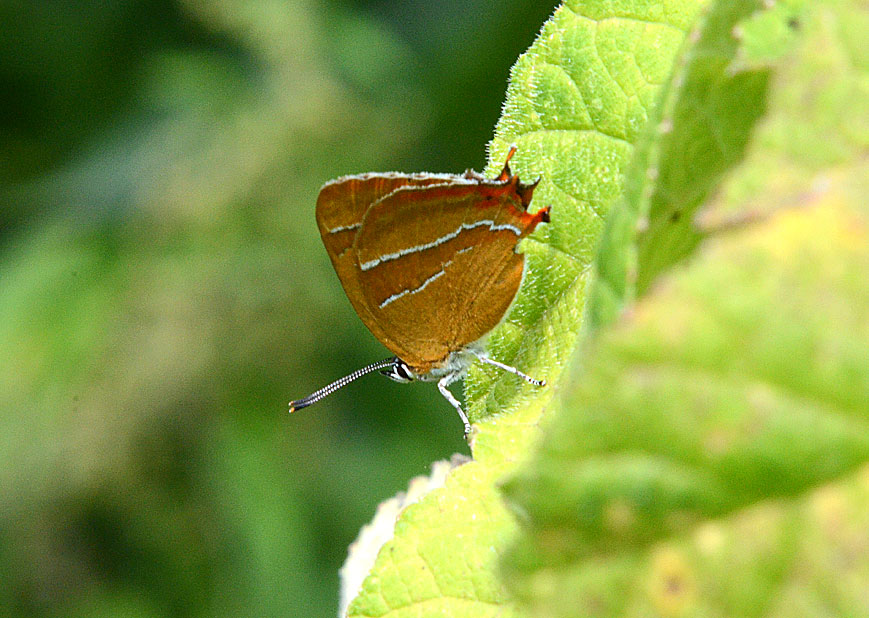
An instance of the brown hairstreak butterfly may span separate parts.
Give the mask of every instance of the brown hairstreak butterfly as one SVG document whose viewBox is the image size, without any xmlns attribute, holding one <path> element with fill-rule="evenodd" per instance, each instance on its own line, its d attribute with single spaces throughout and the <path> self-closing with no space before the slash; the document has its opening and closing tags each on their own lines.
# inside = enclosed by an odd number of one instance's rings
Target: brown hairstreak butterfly
<svg viewBox="0 0 869 618">
<path fill-rule="evenodd" d="M 462 175 L 375 173 L 347 176 L 325 183 L 317 199 L 316 218 L 324 245 L 347 296 L 363 323 L 395 356 L 355 371 L 302 399 L 289 403 L 291 412 L 310 405 L 360 377 L 376 370 L 398 382 L 436 381 L 441 394 L 458 410 L 467 437 L 471 427 L 462 407 L 446 387 L 463 376 L 474 359 L 501 368 L 539 387 L 545 383 L 488 357 L 484 353 L 481 341 L 502 319 L 518 291 L 523 277 L 524 256 L 516 252 L 516 245 L 540 223 L 549 221 L 549 206 L 530 215 L 527 210 L 537 183 L 525 185 L 510 171 L 509 162 L 516 150 L 512 147 L 500 174 L 491 180 L 470 169 Z"/>
</svg>

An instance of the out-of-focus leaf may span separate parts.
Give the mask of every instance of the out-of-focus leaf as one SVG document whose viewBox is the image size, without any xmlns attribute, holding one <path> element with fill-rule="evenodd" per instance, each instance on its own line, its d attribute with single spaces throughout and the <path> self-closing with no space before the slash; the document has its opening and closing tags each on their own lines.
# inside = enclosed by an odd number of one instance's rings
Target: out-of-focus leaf
<svg viewBox="0 0 869 618">
<path fill-rule="evenodd" d="M 869 545 L 869 466 L 869 446 L 869 234 L 869 216 L 862 206 L 868 166 L 861 165 L 834 179 L 825 194 L 803 208 L 777 214 L 766 224 L 712 241 L 689 268 L 669 278 L 636 306 L 627 319 L 588 348 L 587 371 L 561 401 L 561 409 L 535 461 L 507 486 L 507 495 L 521 507 L 525 533 L 507 563 L 514 589 L 540 616 L 637 615 L 679 607 L 675 615 L 754 615 L 782 601 L 791 606 L 820 603 L 835 615 L 866 615 L 867 552 L 857 549 Z"/>
<path fill-rule="evenodd" d="M 639 275 L 645 295 L 612 327 L 587 340 L 537 456 L 505 488 L 522 522 L 520 539 L 504 563 L 512 591 L 538 616 L 866 615 L 869 565 L 861 548 L 867 546 L 869 429 L 869 217 L 865 204 L 867 136 L 859 113 L 869 102 L 867 64 L 847 24 L 867 18 L 852 2 L 834 2 L 742 11 L 733 3 L 718 3 L 706 17 L 666 94 L 657 130 L 650 132 L 629 172 L 626 195 L 607 228 L 594 290 L 596 327 L 612 322 Z M 764 29 L 778 37 L 780 22 L 800 33 L 782 44 L 760 45 Z M 719 147 L 685 156 L 694 136 L 703 144 L 704 131 Z M 754 101 L 765 116 L 732 103 L 737 92 L 747 106 Z M 666 112 L 692 106 L 702 122 L 692 115 Z"/>
</svg>

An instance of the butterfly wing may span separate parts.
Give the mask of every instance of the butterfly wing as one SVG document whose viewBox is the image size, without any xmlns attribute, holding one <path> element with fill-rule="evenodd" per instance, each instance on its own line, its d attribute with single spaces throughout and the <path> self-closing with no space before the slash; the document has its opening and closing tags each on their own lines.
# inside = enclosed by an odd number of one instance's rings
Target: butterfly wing
<svg viewBox="0 0 869 618">
<path fill-rule="evenodd" d="M 418 373 L 424 373 L 443 364 L 450 354 L 480 339 L 499 323 L 515 297 L 522 279 L 525 258 L 514 251 L 518 242 L 533 231 L 540 221 L 548 220 L 548 208 L 533 215 L 525 211 L 533 189 L 519 184 L 518 178 L 482 181 L 465 177 L 457 177 L 450 183 L 425 186 L 403 186 L 379 199 L 365 213 L 352 249 L 359 293 L 365 306 L 364 322 L 384 344 Z"/>
<path fill-rule="evenodd" d="M 424 174 L 372 173 L 344 177 L 328 182 L 321 188 L 316 205 L 316 219 L 324 245 L 342 285 L 357 314 L 377 338 L 383 341 L 383 333 L 378 331 L 376 323 L 362 292 L 354 253 L 351 249 L 361 228 L 364 216 L 373 203 L 401 187 L 416 187 L 446 183 L 454 177 L 449 175 Z"/>
<path fill-rule="evenodd" d="M 316 218 L 323 242 L 333 263 L 352 245 L 359 230 L 365 213 L 373 203 L 399 188 L 407 186 L 423 186 L 448 182 L 453 177 L 448 175 L 424 174 L 373 173 L 341 177 L 326 183 L 320 190 L 316 207 Z M 343 282 L 340 271 L 339 276 Z"/>
</svg>

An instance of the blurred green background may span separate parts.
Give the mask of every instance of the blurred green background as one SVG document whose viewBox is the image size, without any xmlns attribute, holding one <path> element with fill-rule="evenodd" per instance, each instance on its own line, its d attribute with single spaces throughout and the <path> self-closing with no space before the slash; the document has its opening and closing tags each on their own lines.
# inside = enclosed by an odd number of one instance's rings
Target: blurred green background
<svg viewBox="0 0 869 618">
<path fill-rule="evenodd" d="M 375 375 L 291 417 L 286 403 L 387 354 L 353 314 L 322 247 L 312 214 L 320 184 L 338 175 L 378 170 L 453 171 L 482 167 L 513 61 L 530 43 L 555 4 L 538 0 L 406 2 L 348 0 L 236 2 L 229 0 L 121 0 L 114 2 L 5 0 L 0 5 L 0 353 L 0 610 L 3 616 L 334 616 L 337 604 L 339 568 L 360 526 L 371 518 L 378 502 L 403 489 L 411 476 L 427 473 L 430 462 L 466 450 L 458 417 L 430 384 L 401 386 Z"/>
</svg>

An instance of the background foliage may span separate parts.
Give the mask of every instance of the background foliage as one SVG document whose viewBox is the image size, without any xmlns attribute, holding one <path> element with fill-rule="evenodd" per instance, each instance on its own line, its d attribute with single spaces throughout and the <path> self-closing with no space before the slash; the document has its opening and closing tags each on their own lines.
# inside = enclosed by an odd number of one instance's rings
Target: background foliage
<svg viewBox="0 0 869 618">
<path fill-rule="evenodd" d="M 321 180 L 346 172 L 389 168 L 458 170 L 476 163 L 502 96 L 503 77 L 484 58 L 512 61 L 553 7 L 451 4 L 120 4 L 107 13 L 87 4 L 27 20 L 23 4 L 3 8 L 21 28 L 5 33 L 1 76 L 11 99 L 4 128 L 2 284 L 0 291 L 0 423 L 0 604 L 16 615 L 333 615 L 336 569 L 360 522 L 429 462 L 464 448 L 454 416 L 431 390 L 367 381 L 292 419 L 283 415 L 286 401 L 383 354 L 351 313 L 317 240 L 310 209 Z M 866 10 L 856 1 L 569 1 L 558 10 L 516 65 L 490 150 L 489 169 L 499 167 L 508 143 L 519 143 L 515 169 L 524 177 L 543 176 L 535 199 L 552 205 L 553 220 L 524 244 L 530 266 L 520 298 L 490 341 L 496 355 L 551 383 L 538 391 L 496 372 L 474 369 L 467 385 L 475 460 L 448 473 L 445 485 L 406 509 L 349 611 L 351 615 L 581 616 L 860 615 L 866 612 L 869 343 L 867 172 L 869 93 Z"/>
<path fill-rule="evenodd" d="M 286 415 L 287 402 L 388 353 L 366 332 L 346 300 L 322 248 L 312 216 L 318 186 L 339 174 L 377 170 L 454 171 L 480 167 L 504 98 L 509 68 L 555 6 L 538 0 L 417 3 L 361 1 L 226 2 L 147 0 L 37 3 L 10 0 L 0 4 L 0 301 L 0 611 L 9 616 L 333 616 L 338 603 L 337 573 L 349 544 L 381 499 L 394 493 L 435 460 L 466 449 L 457 417 L 430 385 L 400 386 L 374 377 L 293 418 Z"/>
</svg>

